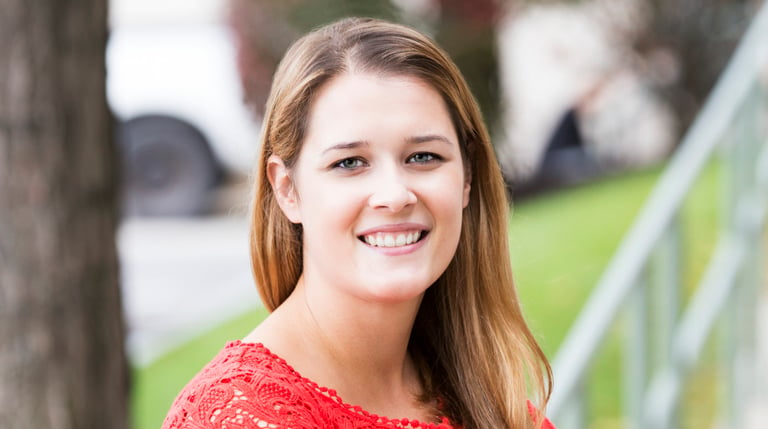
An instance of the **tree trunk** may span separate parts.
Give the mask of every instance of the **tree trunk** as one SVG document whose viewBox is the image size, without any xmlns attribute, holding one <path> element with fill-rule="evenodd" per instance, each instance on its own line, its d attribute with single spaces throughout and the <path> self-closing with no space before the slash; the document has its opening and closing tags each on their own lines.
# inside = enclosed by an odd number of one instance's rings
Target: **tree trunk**
<svg viewBox="0 0 768 429">
<path fill-rule="evenodd" d="M 119 295 L 115 235 L 117 220 L 117 157 L 112 137 L 112 119 L 107 107 L 105 93 L 105 46 L 107 34 L 107 0 L 0 0 L 0 185 L 0 394 L 0 428 L 68 429 L 127 428 L 127 368 L 123 343 L 124 331 Z"/>
</svg>

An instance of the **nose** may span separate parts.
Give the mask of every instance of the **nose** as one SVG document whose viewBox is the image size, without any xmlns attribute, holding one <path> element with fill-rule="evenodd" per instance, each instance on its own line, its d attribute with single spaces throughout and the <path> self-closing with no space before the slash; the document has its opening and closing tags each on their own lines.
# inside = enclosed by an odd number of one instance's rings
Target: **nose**
<svg viewBox="0 0 768 429">
<path fill-rule="evenodd" d="M 411 205 L 415 204 L 417 200 L 415 193 L 411 190 L 407 180 L 403 173 L 391 172 L 378 175 L 374 179 L 372 185 L 373 190 L 369 198 L 369 206 L 375 209 L 385 209 L 394 212 L 398 212 Z"/>
</svg>

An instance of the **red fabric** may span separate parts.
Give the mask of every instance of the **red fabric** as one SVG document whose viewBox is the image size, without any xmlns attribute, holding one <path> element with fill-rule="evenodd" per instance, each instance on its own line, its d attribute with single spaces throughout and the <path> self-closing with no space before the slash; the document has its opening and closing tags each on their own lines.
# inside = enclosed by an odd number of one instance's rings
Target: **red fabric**
<svg viewBox="0 0 768 429">
<path fill-rule="evenodd" d="M 264 345 L 236 341 L 228 344 L 182 391 L 173 403 L 163 425 L 162 429 L 261 429 L 270 428 L 281 429 L 296 428 L 373 429 L 409 428 L 428 429 L 458 429 L 458 426 L 452 426 L 447 418 L 442 418 L 442 423 L 427 423 L 405 419 L 391 419 L 369 413 L 359 407 L 346 404 L 337 396 L 335 391 L 322 387 L 303 377 L 281 358 L 273 354 Z M 555 429 L 547 420 L 541 429 Z M 529 403 L 529 410 L 535 415 L 535 411 Z"/>
<path fill-rule="evenodd" d="M 544 418 L 543 422 L 536 428 L 538 429 L 557 429 L 552 422 L 548 418 Z M 529 400 L 528 404 L 528 410 L 530 415 L 535 419 L 537 419 L 537 415 L 538 411 L 533 404 Z"/>
</svg>

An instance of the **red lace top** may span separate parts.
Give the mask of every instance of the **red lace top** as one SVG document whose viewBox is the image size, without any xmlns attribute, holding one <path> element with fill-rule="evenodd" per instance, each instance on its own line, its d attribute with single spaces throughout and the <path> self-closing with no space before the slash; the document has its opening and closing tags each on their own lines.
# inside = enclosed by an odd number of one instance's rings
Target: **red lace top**
<svg viewBox="0 0 768 429">
<path fill-rule="evenodd" d="M 346 404 L 339 398 L 334 390 L 325 388 L 303 377 L 286 362 L 262 345 L 237 341 L 228 343 L 224 349 L 190 381 L 175 400 L 163 424 L 162 429 L 281 429 L 296 428 L 381 429 L 406 428 L 429 429 L 459 429 L 443 416 L 441 423 L 428 423 L 406 419 L 392 419 L 367 412 L 359 407 Z M 555 429 L 547 420 L 541 429 Z"/>
</svg>

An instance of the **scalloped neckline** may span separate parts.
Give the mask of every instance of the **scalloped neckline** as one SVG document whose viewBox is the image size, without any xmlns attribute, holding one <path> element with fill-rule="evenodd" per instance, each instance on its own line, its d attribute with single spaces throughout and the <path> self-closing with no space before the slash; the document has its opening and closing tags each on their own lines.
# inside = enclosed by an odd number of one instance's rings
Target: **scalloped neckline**
<svg viewBox="0 0 768 429">
<path fill-rule="evenodd" d="M 398 418 L 390 418 L 385 416 L 381 416 L 367 411 L 360 406 L 347 403 L 340 397 L 334 389 L 323 386 L 304 376 L 290 365 L 285 359 L 271 351 L 268 347 L 261 343 L 257 342 L 246 342 L 241 340 L 227 341 L 225 348 L 229 349 L 241 347 L 255 349 L 266 355 L 272 360 L 284 367 L 289 373 L 307 385 L 322 396 L 330 400 L 345 411 L 361 417 L 365 417 L 375 423 L 393 426 L 403 428 L 435 429 L 454 428 L 449 419 L 444 416 L 439 416 L 442 422 L 438 423 L 422 422 L 416 419 Z"/>
</svg>

